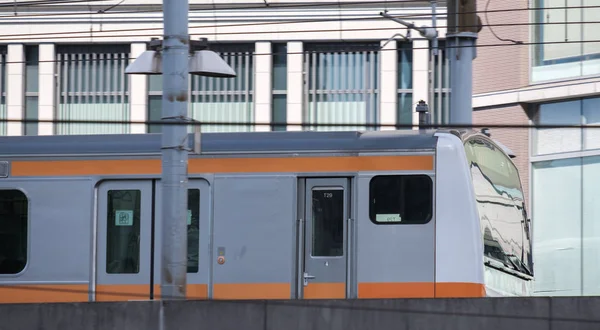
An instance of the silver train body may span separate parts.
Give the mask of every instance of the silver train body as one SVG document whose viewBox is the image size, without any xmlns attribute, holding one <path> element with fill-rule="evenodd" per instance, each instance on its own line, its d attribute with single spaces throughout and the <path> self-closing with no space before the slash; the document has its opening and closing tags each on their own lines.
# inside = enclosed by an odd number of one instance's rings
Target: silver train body
<svg viewBox="0 0 600 330">
<path fill-rule="evenodd" d="M 190 155 L 188 202 L 188 259 L 187 294 L 189 299 L 335 299 L 472 297 L 530 295 L 533 278 L 529 225 L 518 171 L 503 147 L 484 134 L 471 131 L 428 131 L 204 133 L 201 155 Z M 160 299 L 161 255 L 161 188 L 160 135 L 150 134 L 92 136 L 0 137 L 0 303 L 16 303 Z"/>
</svg>

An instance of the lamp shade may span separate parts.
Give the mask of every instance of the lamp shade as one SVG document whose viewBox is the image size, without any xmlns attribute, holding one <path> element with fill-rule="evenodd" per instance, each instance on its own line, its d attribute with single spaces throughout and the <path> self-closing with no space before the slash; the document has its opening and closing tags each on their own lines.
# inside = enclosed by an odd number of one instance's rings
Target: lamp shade
<svg viewBox="0 0 600 330">
<path fill-rule="evenodd" d="M 189 73 L 203 76 L 212 77 L 229 78 L 236 77 L 236 72 L 215 52 L 208 50 L 202 50 L 200 51 L 195 51 L 193 56 L 191 56 L 189 64 Z"/>
<path fill-rule="evenodd" d="M 125 71 L 126 74 L 137 74 L 156 75 L 162 73 L 162 65 L 161 56 L 160 52 L 152 50 L 145 51 L 137 58 L 132 63 L 128 65 Z"/>
</svg>

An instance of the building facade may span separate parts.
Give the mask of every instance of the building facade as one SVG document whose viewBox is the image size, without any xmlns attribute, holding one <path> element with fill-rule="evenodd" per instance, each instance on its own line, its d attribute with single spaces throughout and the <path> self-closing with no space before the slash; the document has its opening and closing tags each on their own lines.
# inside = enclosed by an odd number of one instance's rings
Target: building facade
<svg viewBox="0 0 600 330">
<path fill-rule="evenodd" d="M 474 124 L 547 125 L 600 125 L 600 30 L 595 18 L 600 17 L 600 3 L 592 0 L 525 0 L 487 1 L 480 0 L 477 9 L 488 12 L 480 14 L 484 27 L 479 36 L 478 45 L 478 56 L 474 63 Z M 534 269 L 536 278 L 534 293 L 542 296 L 569 295 L 595 295 L 600 293 L 600 268 L 596 262 L 600 253 L 600 192 L 595 180 L 600 178 L 600 129 L 547 128 L 517 129 L 491 129 L 492 136 L 499 139 L 516 153 L 515 161 L 525 184 L 529 214 L 532 219 Z"/>
<path fill-rule="evenodd" d="M 383 10 L 419 25 L 432 25 L 430 1 L 350 2 L 333 5 L 316 2 L 309 6 L 303 3 L 258 1 L 237 4 L 229 1 L 216 1 L 210 5 L 191 0 L 189 30 L 192 38 L 208 38 L 210 49 L 219 53 L 237 73 L 237 78 L 223 79 L 190 76 L 189 117 L 206 122 L 243 123 L 239 125 L 202 125 L 205 132 L 284 130 L 303 129 L 297 124 L 416 124 L 419 120 L 414 108 L 420 99 L 431 103 L 435 120 L 442 120 L 447 107 L 447 67 L 444 50 L 436 57 L 430 56 L 429 42 L 413 31 L 408 40 L 406 27 L 378 15 Z M 3 62 L 2 106 L 0 116 L 13 120 L 0 126 L 1 135 L 23 135 L 145 133 L 160 132 L 160 126 L 139 124 L 139 122 L 160 120 L 162 99 L 161 76 L 125 75 L 125 67 L 145 50 L 152 37 L 162 38 L 162 13 L 160 0 L 122 2 L 112 1 L 3 8 L 6 18 L 0 25 L 0 55 Z M 440 37 L 445 36 L 444 2 L 439 2 L 437 12 Z M 97 120 L 126 122 L 122 124 L 97 124 L 85 122 Z M 38 119 L 56 122 L 22 123 L 20 119 Z M 309 126 L 304 129 L 344 129 L 344 127 Z M 438 84 L 435 92 L 431 92 L 432 79 Z M 434 71 L 440 75 L 434 79 L 429 74 Z"/>
</svg>

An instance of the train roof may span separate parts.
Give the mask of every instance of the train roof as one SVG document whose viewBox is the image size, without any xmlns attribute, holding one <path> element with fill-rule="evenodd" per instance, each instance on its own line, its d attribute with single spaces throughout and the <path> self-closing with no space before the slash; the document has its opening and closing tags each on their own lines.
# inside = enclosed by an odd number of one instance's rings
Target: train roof
<svg viewBox="0 0 600 330">
<path fill-rule="evenodd" d="M 222 153 L 265 152 L 332 152 L 336 151 L 347 152 L 397 150 L 407 150 L 414 151 L 435 149 L 437 139 L 434 134 L 441 131 L 437 130 L 416 131 L 412 130 L 399 130 L 397 131 L 310 131 L 207 133 L 202 133 L 202 152 L 207 154 Z M 28 136 L 8 136 L 0 137 L 0 157 L 32 155 L 82 155 L 105 154 L 160 154 L 161 142 L 161 134 L 149 134 L 70 135 Z M 193 134 L 189 134 L 187 143 L 188 147 L 193 147 Z M 454 131 L 455 136 L 462 135 Z"/>
</svg>

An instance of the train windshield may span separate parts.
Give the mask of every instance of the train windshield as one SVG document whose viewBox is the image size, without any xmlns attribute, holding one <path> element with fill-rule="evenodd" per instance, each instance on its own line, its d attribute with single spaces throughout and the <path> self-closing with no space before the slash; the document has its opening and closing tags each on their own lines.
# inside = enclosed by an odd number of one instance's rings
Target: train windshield
<svg viewBox="0 0 600 330">
<path fill-rule="evenodd" d="M 465 145 L 465 149 L 471 172 L 484 242 L 484 255 L 501 263 L 506 267 L 527 275 L 533 275 L 533 268 L 529 224 L 526 209 L 525 200 L 519 174 L 517 168 L 499 147 L 488 139 L 479 136 L 468 139 Z"/>
</svg>

